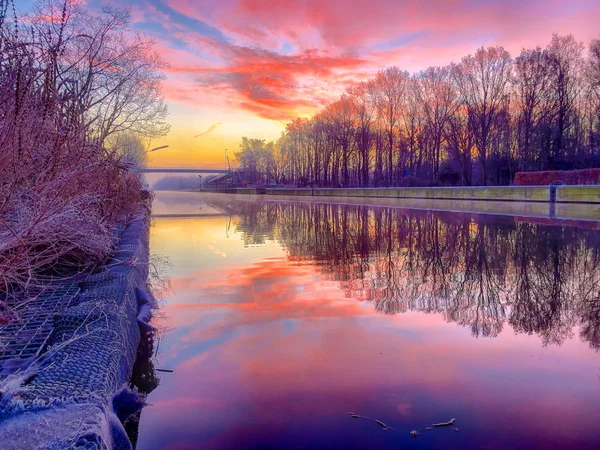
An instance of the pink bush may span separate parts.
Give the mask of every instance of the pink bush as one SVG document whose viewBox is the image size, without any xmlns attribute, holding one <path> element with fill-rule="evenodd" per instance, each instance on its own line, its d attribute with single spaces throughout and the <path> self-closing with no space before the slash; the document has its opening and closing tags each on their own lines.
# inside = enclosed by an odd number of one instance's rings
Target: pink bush
<svg viewBox="0 0 600 450">
<path fill-rule="evenodd" d="M 515 176 L 515 185 L 524 186 L 545 185 L 549 185 L 553 183 L 561 182 L 566 185 L 577 185 L 600 184 L 600 168 L 589 169 L 566 171 L 551 171 L 529 172 L 518 172 Z"/>
</svg>

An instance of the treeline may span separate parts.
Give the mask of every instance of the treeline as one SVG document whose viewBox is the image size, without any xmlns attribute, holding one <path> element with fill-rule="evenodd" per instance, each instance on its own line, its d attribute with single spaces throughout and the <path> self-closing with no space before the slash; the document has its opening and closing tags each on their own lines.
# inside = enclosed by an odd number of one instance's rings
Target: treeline
<svg viewBox="0 0 600 450">
<path fill-rule="evenodd" d="M 252 203 L 229 200 L 214 205 L 237 216 L 236 231 L 241 232 L 246 245 L 275 240 L 285 247 L 289 259 L 312 265 L 327 278 L 337 281 L 347 297 L 372 303 L 376 311 L 385 314 L 396 314 L 411 311 L 441 314 L 448 321 L 470 328 L 474 336 L 497 336 L 508 322 L 516 333 L 537 334 L 545 344 L 561 344 L 573 335 L 573 330 L 578 327 L 581 339 L 600 351 L 600 304 L 598 292 L 590 287 L 600 283 L 600 231 L 562 226 L 549 226 L 519 221 L 511 217 L 494 217 L 461 213 L 442 213 L 357 205 L 258 202 Z"/>
<path fill-rule="evenodd" d="M 479 48 L 475 53 L 445 67 L 432 67 L 412 75 L 395 66 L 382 70 L 372 79 L 350 87 L 339 99 L 310 118 L 298 118 L 287 125 L 285 133 L 275 142 L 243 138 L 236 156 L 249 182 L 342 187 L 365 186 L 460 185 L 510 185 L 517 171 L 568 170 L 600 166 L 600 39 L 592 41 L 587 49 L 571 36 L 554 35 L 547 48 L 523 49 L 515 59 L 502 47 Z"/>
</svg>

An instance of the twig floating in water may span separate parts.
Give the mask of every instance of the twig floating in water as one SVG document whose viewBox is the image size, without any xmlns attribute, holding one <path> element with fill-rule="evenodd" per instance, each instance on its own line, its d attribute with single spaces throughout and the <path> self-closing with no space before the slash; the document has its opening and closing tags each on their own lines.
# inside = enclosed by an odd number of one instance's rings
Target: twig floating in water
<svg viewBox="0 0 600 450">
<path fill-rule="evenodd" d="M 441 423 L 433 424 L 433 427 L 438 427 L 449 426 L 453 425 L 456 419 L 454 418 L 453 417 L 450 421 Z"/>
<path fill-rule="evenodd" d="M 384 431 L 390 430 L 394 430 L 395 431 L 394 429 L 386 425 L 386 424 L 379 420 L 365 416 L 361 416 L 352 412 L 349 412 L 350 417 L 355 418 L 361 418 L 373 421 L 382 426 Z"/>
<path fill-rule="evenodd" d="M 171 373 L 174 371 L 171 369 L 163 369 L 157 368 L 159 369 L 155 369 L 156 371 L 161 372 Z"/>
</svg>

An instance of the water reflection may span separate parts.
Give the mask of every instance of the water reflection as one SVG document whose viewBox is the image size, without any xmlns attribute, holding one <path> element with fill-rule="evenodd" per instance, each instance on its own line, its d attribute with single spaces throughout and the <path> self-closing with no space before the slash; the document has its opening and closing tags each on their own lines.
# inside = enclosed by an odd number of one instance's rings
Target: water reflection
<svg viewBox="0 0 600 450">
<path fill-rule="evenodd" d="M 598 233 L 593 222 L 572 223 L 568 226 L 550 226 L 539 219 L 405 210 L 397 208 L 267 201 L 238 197 L 186 195 L 159 198 L 151 244 L 153 252 L 170 256 L 172 291 L 165 294 L 164 324 L 173 331 L 160 342 L 159 365 L 175 371 L 161 376 L 161 386 L 148 395 L 149 406 L 141 416 L 138 449 L 386 449 L 409 448 L 459 449 L 600 448 L 597 410 L 600 399 L 598 360 Z M 425 431 L 426 426 L 456 417 L 460 431 L 446 430 Z M 384 433 L 376 423 L 349 418 L 349 411 L 381 420 L 398 431 Z M 413 428 L 422 432 L 417 439 L 407 434 Z"/>
<path fill-rule="evenodd" d="M 473 336 L 497 336 L 508 321 L 516 332 L 539 335 L 544 344 L 560 344 L 572 335 L 574 327 L 580 326 L 580 337 L 596 349 L 600 349 L 600 295 L 597 288 L 600 277 L 600 233 L 595 230 L 597 223 L 581 222 L 582 227 L 542 225 L 526 219 L 455 213 L 439 213 L 398 209 L 336 204 L 253 202 L 230 200 L 210 202 L 213 206 L 238 216 L 236 230 L 242 232 L 246 246 L 276 239 L 287 249 L 291 260 L 313 264 L 329 279 L 337 281 L 348 297 L 373 303 L 376 311 L 385 314 L 395 314 L 413 310 L 428 313 L 441 313 L 447 321 L 470 327 Z"/>
<path fill-rule="evenodd" d="M 158 387 L 160 381 L 156 373 L 153 361 L 154 345 L 154 333 L 151 331 L 142 331 L 136 357 L 132 370 L 132 374 L 129 387 L 134 390 L 145 400 L 150 393 Z M 139 422 L 143 411 L 138 411 L 131 416 L 124 424 L 125 430 L 133 448 L 136 449 L 139 433 Z"/>
</svg>

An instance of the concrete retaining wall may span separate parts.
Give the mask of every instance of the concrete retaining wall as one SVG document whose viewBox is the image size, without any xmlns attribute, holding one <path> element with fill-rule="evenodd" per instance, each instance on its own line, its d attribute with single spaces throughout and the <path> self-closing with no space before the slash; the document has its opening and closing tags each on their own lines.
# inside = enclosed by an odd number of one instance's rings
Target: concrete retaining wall
<svg viewBox="0 0 600 450">
<path fill-rule="evenodd" d="M 501 187 L 441 187 L 419 188 L 370 188 L 312 189 L 308 188 L 296 189 L 266 189 L 266 193 L 270 195 L 301 196 L 312 196 L 367 197 L 417 199 L 440 200 L 498 201 L 551 202 L 551 190 L 556 188 L 556 201 L 570 203 L 600 203 L 600 186 L 561 186 L 553 187 L 547 186 L 543 187 L 537 186 L 503 186 Z"/>
<path fill-rule="evenodd" d="M 248 195 L 265 194 L 267 191 L 267 189 L 263 187 L 252 187 L 248 188 L 206 188 L 200 189 L 200 192 L 218 193 L 237 194 L 244 194 Z"/>
<path fill-rule="evenodd" d="M 556 202 L 573 203 L 581 203 L 600 204 L 600 186 L 593 185 L 595 186 L 587 185 L 589 186 L 558 186 L 556 190 Z"/>
</svg>

